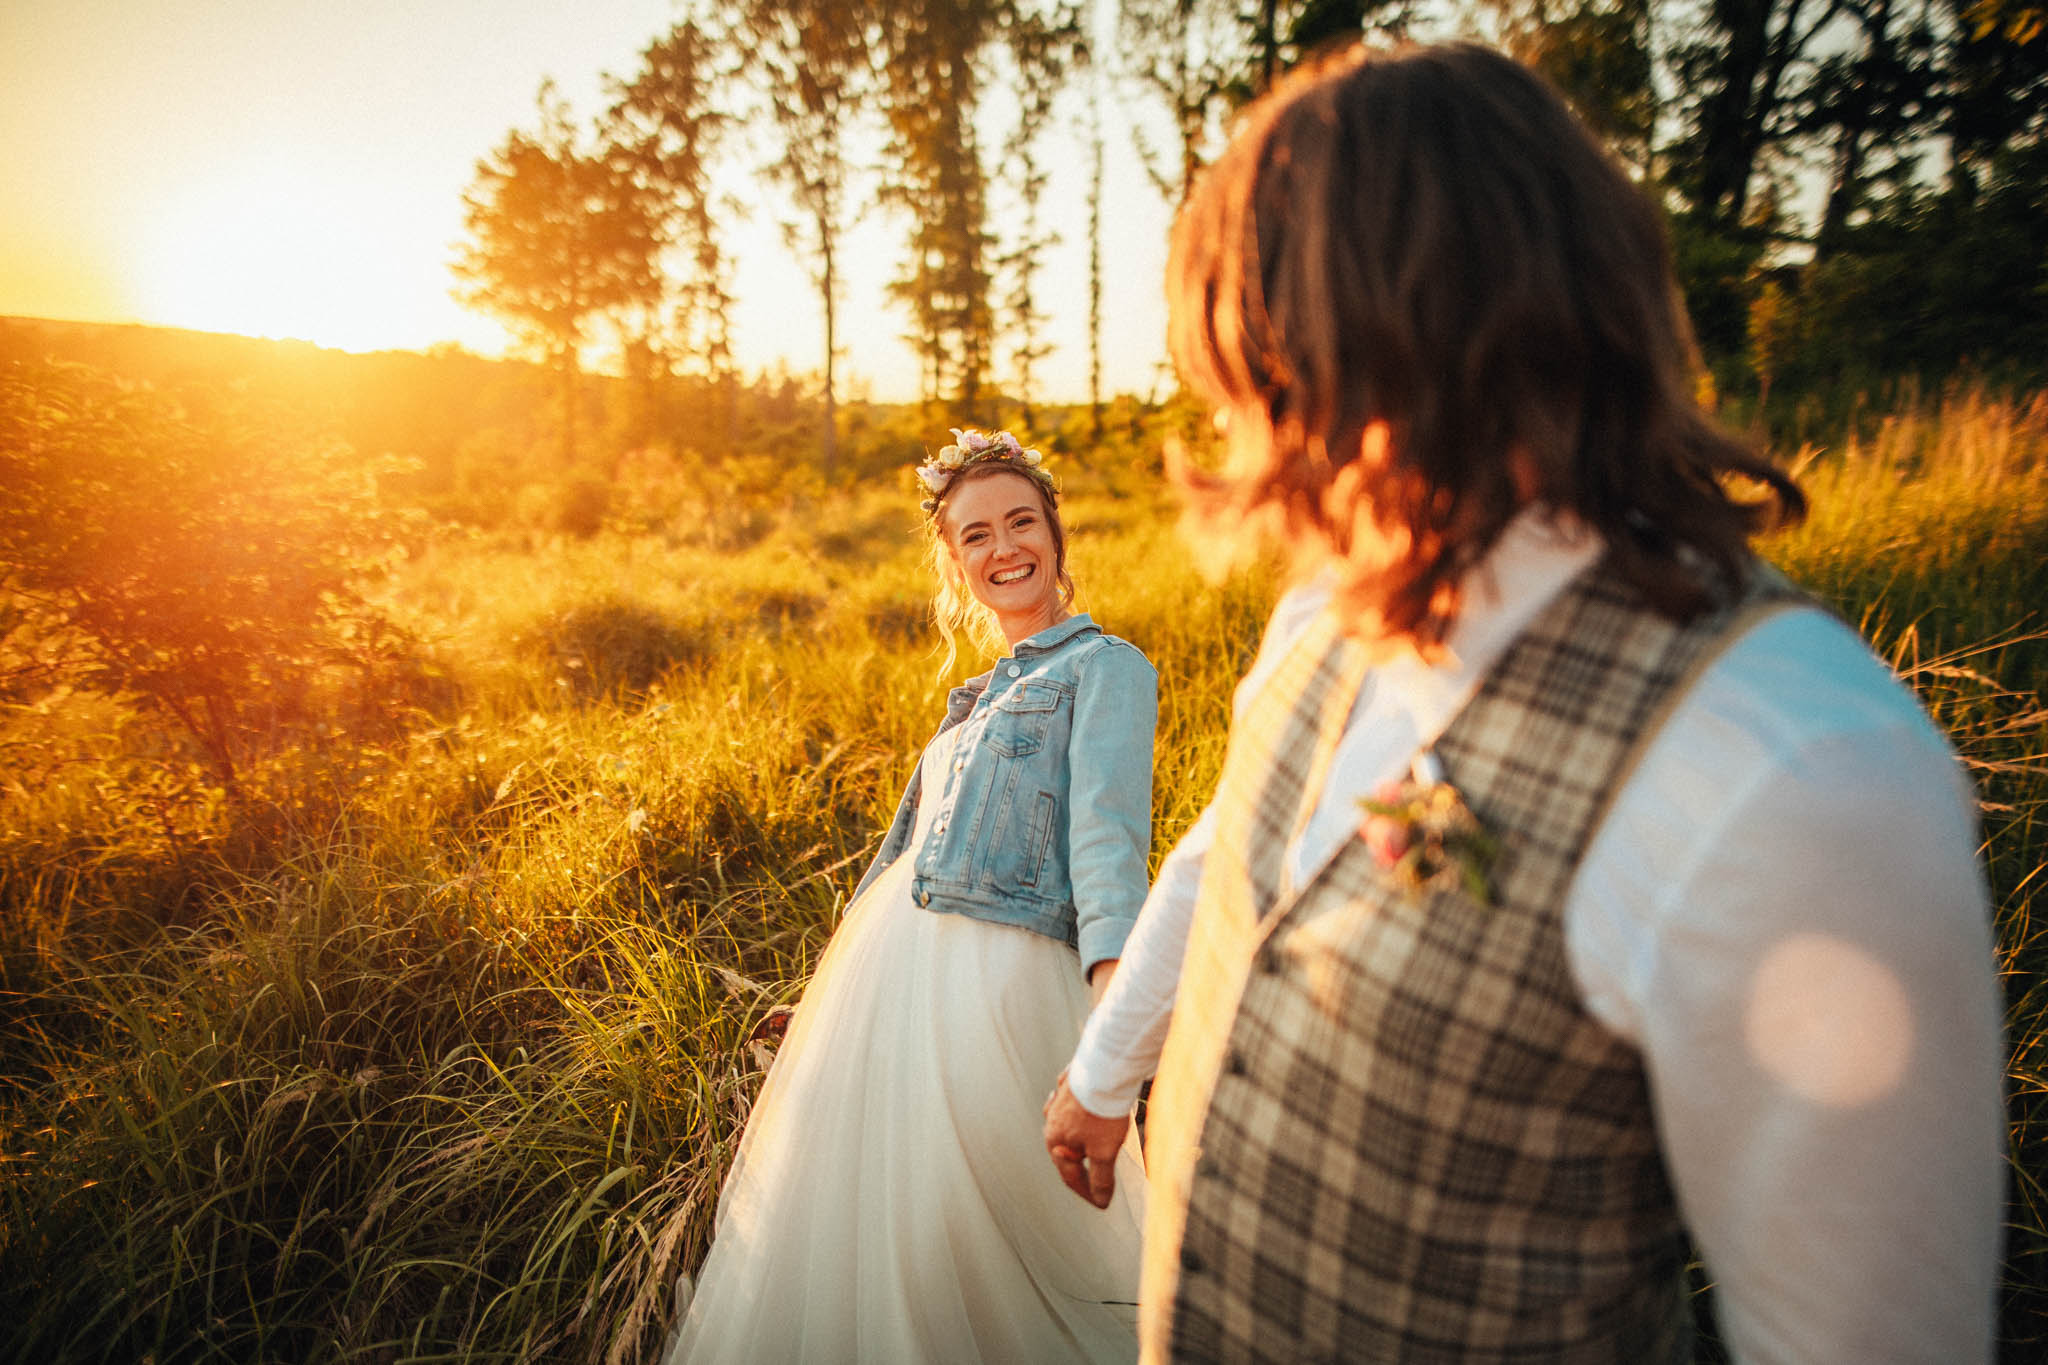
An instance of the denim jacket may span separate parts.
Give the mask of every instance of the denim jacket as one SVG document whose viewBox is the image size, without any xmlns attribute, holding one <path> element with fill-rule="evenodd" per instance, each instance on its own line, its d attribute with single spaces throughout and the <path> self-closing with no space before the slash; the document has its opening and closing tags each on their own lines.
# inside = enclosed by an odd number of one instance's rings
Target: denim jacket
<svg viewBox="0 0 2048 1365">
<path fill-rule="evenodd" d="M 855 892 L 856 897 L 907 848 L 922 798 L 942 802 L 923 844 L 912 851 L 912 896 L 923 908 L 1022 927 L 1076 946 L 1084 974 L 1100 961 L 1117 958 L 1147 890 L 1153 744 L 1157 709 L 1157 674 L 1137 648 L 1103 631 L 1081 613 L 1020 642 L 988 672 L 952 689 L 940 731 L 962 726 L 951 763 L 938 773 L 914 772 L 878 854 Z"/>
</svg>

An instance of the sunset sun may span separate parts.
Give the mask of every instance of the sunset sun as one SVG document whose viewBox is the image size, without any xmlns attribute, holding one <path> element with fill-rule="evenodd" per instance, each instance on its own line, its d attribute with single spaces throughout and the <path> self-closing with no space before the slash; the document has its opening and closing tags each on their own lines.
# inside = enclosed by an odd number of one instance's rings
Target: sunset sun
<svg viewBox="0 0 2048 1365">
<path fill-rule="evenodd" d="M 134 266 L 140 311 L 201 330 L 300 338 L 347 349 L 371 349 L 406 331 L 404 313 L 420 296 L 408 295 L 401 257 L 390 248 L 411 226 L 391 220 L 377 198 L 340 179 L 285 162 L 236 166 L 193 181 L 152 220 Z"/>
</svg>

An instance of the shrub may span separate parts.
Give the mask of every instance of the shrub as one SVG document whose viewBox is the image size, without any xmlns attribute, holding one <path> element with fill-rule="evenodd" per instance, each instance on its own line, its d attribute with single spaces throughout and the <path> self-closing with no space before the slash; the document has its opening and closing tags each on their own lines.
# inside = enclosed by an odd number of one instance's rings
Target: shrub
<svg viewBox="0 0 2048 1365">
<path fill-rule="evenodd" d="M 15 359 L 0 370 L 0 558 L 0 680 L 19 696 L 70 688 L 103 692 L 173 720 L 193 742 L 215 781 L 238 796 L 238 773 L 279 735 L 303 732 L 330 715 L 344 687 L 401 660 L 408 642 L 357 590 L 394 543 L 398 521 L 375 504 L 377 467 L 231 391 L 186 398 L 113 379 L 79 366 Z"/>
</svg>

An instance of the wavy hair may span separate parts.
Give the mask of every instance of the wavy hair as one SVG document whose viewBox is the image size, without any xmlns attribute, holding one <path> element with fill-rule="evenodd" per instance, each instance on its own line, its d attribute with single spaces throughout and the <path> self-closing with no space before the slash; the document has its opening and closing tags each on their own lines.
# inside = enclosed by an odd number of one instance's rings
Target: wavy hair
<svg viewBox="0 0 2048 1365">
<path fill-rule="evenodd" d="M 957 662 L 962 636 L 973 646 L 999 656 L 1009 647 L 993 612 L 979 602 L 965 586 L 953 564 L 942 521 L 946 500 L 962 487 L 992 475 L 1006 474 L 1023 479 L 1037 494 L 1055 545 L 1056 577 L 1062 604 L 1071 608 L 1078 589 L 1068 569 L 1066 532 L 1058 508 L 1058 495 L 1050 477 L 1001 461 L 986 461 L 966 466 L 931 499 L 924 522 L 926 563 L 936 582 L 931 613 L 946 646 L 938 672 L 943 679 Z"/>
<path fill-rule="evenodd" d="M 1439 646 L 1459 612 L 1459 583 L 1530 500 L 1570 513 L 1599 532 L 1653 607 L 1684 620 L 1745 574 L 1751 535 L 1804 514 L 1805 498 L 1788 478 L 1715 425 L 1692 396 L 1698 363 L 1660 212 L 1541 78 L 1504 56 L 1473 44 L 1370 53 L 1355 47 L 1293 74 L 1250 108 L 1225 153 L 1198 181 L 1175 223 L 1168 265 L 1170 348 L 1184 380 L 1231 420 L 1230 455 L 1220 472 L 1174 469 L 1199 519 L 1234 532 L 1278 531 L 1288 544 L 1317 543 L 1344 560 L 1338 596 L 1359 632 Z M 1760 486 L 1752 501 L 1729 490 L 1729 475 Z"/>
</svg>

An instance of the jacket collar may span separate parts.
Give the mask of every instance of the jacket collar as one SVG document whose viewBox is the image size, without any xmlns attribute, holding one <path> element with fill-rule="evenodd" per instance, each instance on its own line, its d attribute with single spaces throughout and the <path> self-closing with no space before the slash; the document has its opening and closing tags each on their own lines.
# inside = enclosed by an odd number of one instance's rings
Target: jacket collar
<svg viewBox="0 0 2048 1365">
<path fill-rule="evenodd" d="M 1099 630 L 1088 613 L 1077 613 L 1019 642 L 1014 648 L 1013 654 L 1042 653 L 1055 649 L 1077 634 L 1085 630 Z"/>
<path fill-rule="evenodd" d="M 1017 643 L 1012 652 L 1013 656 L 1038 655 L 1054 650 L 1081 633 L 1100 630 L 1088 613 L 1078 613 Z M 996 670 L 992 667 L 988 672 L 972 677 L 950 690 L 948 697 L 948 724 L 956 723 L 965 717 L 986 690 Z"/>
</svg>

